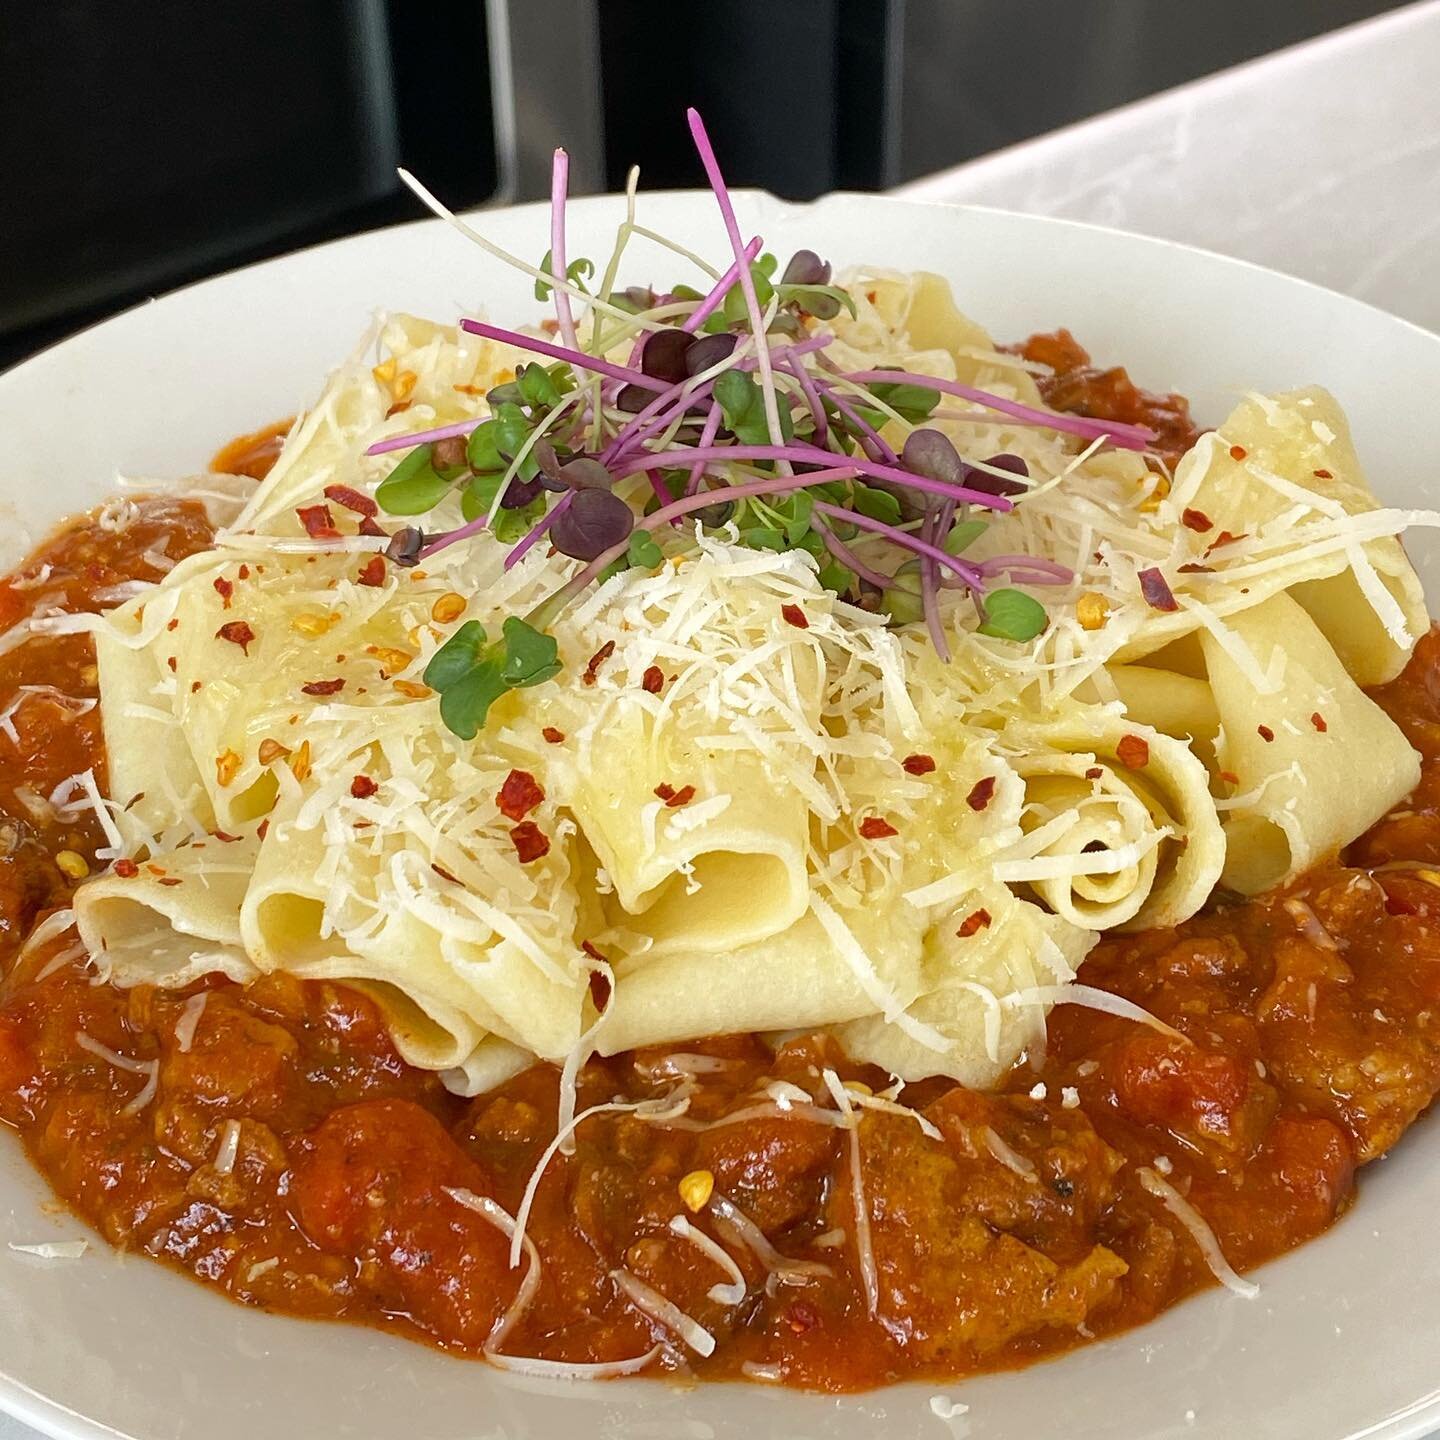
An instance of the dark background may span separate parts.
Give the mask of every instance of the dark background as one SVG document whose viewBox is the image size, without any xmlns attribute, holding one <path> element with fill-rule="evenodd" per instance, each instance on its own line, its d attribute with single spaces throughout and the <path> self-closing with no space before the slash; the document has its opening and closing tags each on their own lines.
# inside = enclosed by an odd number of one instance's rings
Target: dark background
<svg viewBox="0 0 1440 1440">
<path fill-rule="evenodd" d="M 0 171 L 6 197 L 0 227 L 0 368 L 115 309 L 235 264 L 421 213 L 393 173 L 404 162 L 455 207 L 536 198 L 546 192 L 550 149 L 562 141 L 572 153 L 575 191 L 620 187 L 632 161 L 655 189 L 701 181 L 682 119 L 686 104 L 700 106 L 731 181 L 802 199 L 836 188 L 885 188 L 1395 6 L 1370 0 L 1206 0 L 690 0 L 32 0 L 0 0 Z"/>
</svg>

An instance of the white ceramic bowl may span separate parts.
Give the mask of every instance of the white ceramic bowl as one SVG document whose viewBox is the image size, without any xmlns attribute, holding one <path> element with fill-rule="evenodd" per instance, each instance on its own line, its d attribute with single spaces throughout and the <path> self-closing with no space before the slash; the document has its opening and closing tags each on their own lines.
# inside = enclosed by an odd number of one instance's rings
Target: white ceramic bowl
<svg viewBox="0 0 1440 1440">
<path fill-rule="evenodd" d="M 83 1227 L 46 1209 L 47 1194 L 10 1136 L 0 1137 L 0 1406 L 55 1436 L 217 1440 L 544 1440 L 581 1435 L 609 1440 L 944 1440 L 947 1435 L 979 1440 L 1270 1440 L 1408 1440 L 1440 1424 L 1440 1248 L 1434 1242 L 1440 1140 L 1423 1121 L 1393 1157 L 1362 1174 L 1357 1208 L 1327 1235 L 1263 1269 L 1254 1303 L 1214 1290 L 1185 1303 L 1147 1328 L 1030 1369 L 944 1387 L 913 1385 L 846 1400 L 719 1384 L 684 1391 L 645 1381 L 572 1388 L 538 1387 L 376 1332 L 250 1313 L 140 1258 L 119 1258 L 97 1242 L 81 1260 L 51 1265 L 9 1252 L 6 1244 L 78 1236 Z M 1342 398 L 1377 492 L 1399 505 L 1434 503 L 1440 339 L 1355 301 L 1243 263 L 1137 236 L 1005 213 L 837 195 L 803 208 L 744 194 L 741 224 L 782 256 L 803 244 L 838 262 L 935 269 L 951 277 L 961 306 L 1002 338 L 1067 324 L 1103 362 L 1124 362 L 1142 383 L 1189 394 L 1201 419 L 1218 421 L 1240 391 L 1322 382 Z M 303 407 L 381 305 L 444 317 L 481 308 L 502 322 L 537 316 L 530 284 L 434 221 L 359 237 L 231 274 L 142 307 L 64 343 L 0 378 L 0 562 L 11 563 L 60 516 L 95 504 L 125 475 L 174 475 L 200 469 L 221 440 Z M 646 223 L 714 257 L 725 240 L 710 197 L 674 193 L 643 200 Z M 479 217 L 487 235 L 531 260 L 548 244 L 543 210 L 529 206 Z M 571 255 L 608 253 L 621 202 L 602 197 L 571 205 Z M 678 279 L 684 266 L 638 241 L 627 280 Z M 970 1406 L 964 1418 L 942 1422 L 927 1403 L 938 1392 Z"/>
</svg>

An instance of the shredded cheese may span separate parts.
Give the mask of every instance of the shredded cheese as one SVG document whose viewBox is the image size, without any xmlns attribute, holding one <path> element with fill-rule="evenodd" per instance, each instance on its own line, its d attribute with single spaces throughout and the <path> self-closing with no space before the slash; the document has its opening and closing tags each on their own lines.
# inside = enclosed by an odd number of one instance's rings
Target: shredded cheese
<svg viewBox="0 0 1440 1440">
<path fill-rule="evenodd" d="M 1143 1188 L 1162 1202 L 1190 1233 L 1209 1268 L 1221 1284 L 1243 1298 L 1254 1299 L 1260 1294 L 1260 1287 L 1237 1274 L 1226 1259 L 1213 1232 L 1196 1210 L 1187 1202 L 1171 1184 L 1149 1167 L 1141 1167 L 1135 1172 Z"/>
<path fill-rule="evenodd" d="M 624 1268 L 617 1268 L 609 1271 L 609 1276 L 632 1304 L 656 1324 L 676 1335 L 690 1348 L 703 1357 L 707 1357 L 714 1352 L 716 1344 L 715 1337 L 692 1317 L 682 1311 L 666 1297 Z"/>
<path fill-rule="evenodd" d="M 858 1119 L 854 1114 L 849 1095 L 833 1070 L 823 1071 L 823 1078 L 838 1108 L 852 1123 L 849 1136 L 849 1147 L 852 1176 L 852 1202 L 855 1221 L 855 1238 L 857 1255 L 868 1312 L 872 1317 L 877 1316 L 879 1303 L 879 1279 L 873 1249 L 868 1201 L 865 1194 Z"/>
<path fill-rule="evenodd" d="M 713 1239 L 695 1226 L 684 1215 L 675 1215 L 669 1223 L 669 1229 L 678 1236 L 687 1240 L 722 1269 L 728 1278 L 726 1283 L 716 1282 L 706 1294 L 713 1302 L 727 1306 L 740 1305 L 747 1293 L 747 1287 L 743 1273 L 729 1253 Z"/>
</svg>

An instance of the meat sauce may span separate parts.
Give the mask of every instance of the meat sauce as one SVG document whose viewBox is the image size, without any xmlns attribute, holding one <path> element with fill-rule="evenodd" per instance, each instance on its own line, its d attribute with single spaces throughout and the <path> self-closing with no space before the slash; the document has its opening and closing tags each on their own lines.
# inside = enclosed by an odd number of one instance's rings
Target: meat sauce
<svg viewBox="0 0 1440 1440">
<path fill-rule="evenodd" d="M 578 1078 L 578 1109 L 689 1091 L 690 1108 L 673 1124 L 614 1109 L 588 1117 L 543 1173 L 527 1229 L 544 1263 L 536 1300 L 504 1338 L 505 1353 L 576 1362 L 620 1361 L 668 1345 L 654 1366 L 840 1391 L 1017 1365 L 1140 1323 L 1214 1280 L 1195 1239 L 1149 1179 L 1171 1187 L 1207 1221 L 1231 1265 L 1245 1270 L 1326 1229 L 1352 1200 L 1357 1168 L 1385 1153 L 1433 1099 L 1440 1074 L 1440 630 L 1423 640 L 1403 677 L 1376 694 L 1425 759 L 1417 794 L 1350 849 L 1282 894 L 1214 908 L 1178 929 L 1105 939 L 1083 966 L 1082 982 L 1135 1000 L 1185 1038 L 1070 1005 L 1053 1011 L 1047 1059 L 989 1095 L 935 1080 L 906 1088 L 900 1100 L 925 1117 L 863 1109 L 856 1135 L 814 1117 L 831 1106 L 822 1069 L 877 1091 L 889 1077 L 849 1063 L 825 1037 L 798 1037 L 774 1051 L 757 1036 L 730 1036 L 588 1062 Z M 402 1063 L 369 1000 L 344 986 L 272 976 L 243 988 L 217 976 L 181 992 L 93 984 L 84 962 L 53 963 L 73 935 L 18 954 L 24 933 L 71 892 L 62 850 L 92 865 L 99 832 L 63 802 L 66 777 L 105 765 L 88 639 L 40 638 L 0 655 L 0 707 L 27 693 L 0 753 L 0 936 L 9 970 L 0 1001 L 0 1111 L 60 1197 L 116 1246 L 150 1255 L 248 1304 L 287 1314 L 366 1322 L 476 1356 L 518 1292 L 503 1234 L 455 1194 L 490 1197 L 515 1215 L 532 1171 L 556 1133 L 559 1072 L 542 1065 L 471 1101 Z M 119 579 L 154 576 L 141 557 L 165 536 L 172 560 L 205 545 L 209 530 L 197 506 L 147 501 L 120 534 L 83 523 L 61 534 L 0 589 L 0 626 L 47 607 L 93 609 Z M 702 1360 L 634 1306 L 616 1283 L 621 1270 L 661 1293 L 715 1336 L 714 1355 Z M 732 1277 L 671 1225 L 677 1215 L 724 1244 L 747 1281 L 738 1305 L 711 1293 Z M 817 1106 L 783 1114 L 766 1093 L 778 1081 L 809 1092 Z M 765 1238 L 757 1247 L 716 1216 L 717 1197 L 729 1201 Z M 1189 416 L 1167 397 L 1125 420 Z M 868 1220 L 872 1269 L 856 1236 Z M 101 1047 L 145 1068 L 117 1068 Z"/>
</svg>

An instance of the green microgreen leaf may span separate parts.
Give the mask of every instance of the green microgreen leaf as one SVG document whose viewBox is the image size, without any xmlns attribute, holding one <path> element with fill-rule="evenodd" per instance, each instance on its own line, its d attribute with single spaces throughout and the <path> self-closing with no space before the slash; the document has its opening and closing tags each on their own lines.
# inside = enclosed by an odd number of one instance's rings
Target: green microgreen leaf
<svg viewBox="0 0 1440 1440">
<path fill-rule="evenodd" d="M 543 366 L 537 363 L 522 366 L 517 377 L 521 394 L 526 404 L 532 407 L 548 407 L 560 403 L 561 395 L 551 376 Z"/>
<path fill-rule="evenodd" d="M 855 482 L 852 506 L 856 512 L 893 527 L 902 524 L 902 511 L 898 499 L 887 491 Z"/>
<path fill-rule="evenodd" d="M 883 402 L 909 422 L 916 423 L 928 417 L 939 403 L 941 396 L 939 391 L 922 385 L 922 383 L 902 382 L 878 382 L 870 384 L 869 389 L 874 398 Z"/>
<path fill-rule="evenodd" d="M 785 519 L 785 529 L 786 537 L 792 547 L 799 546 L 806 535 L 812 533 L 810 529 L 814 505 L 814 498 L 805 491 L 797 491 L 789 500 L 785 506 L 777 508 Z"/>
<path fill-rule="evenodd" d="M 978 539 L 988 528 L 987 522 L 973 519 L 959 521 L 952 528 L 942 542 L 942 547 L 947 554 L 959 555 Z"/>
<path fill-rule="evenodd" d="M 661 564 L 664 557 L 659 546 L 648 532 L 637 529 L 630 534 L 627 550 L 626 560 L 631 567 L 646 569 L 652 569 Z"/>
<path fill-rule="evenodd" d="M 838 560 L 832 559 L 821 567 L 818 578 L 822 586 L 838 595 L 846 595 L 853 589 L 857 578 L 854 572 Z"/>
<path fill-rule="evenodd" d="M 431 463 L 433 445 L 422 445 L 411 451 L 377 487 L 375 500 L 389 513 L 397 515 L 414 515 L 430 511 L 450 490 L 450 482 L 435 471 Z"/>
<path fill-rule="evenodd" d="M 517 509 L 500 508 L 496 514 L 490 528 L 497 541 L 503 545 L 513 545 L 524 537 L 543 517 L 547 508 L 547 496 L 542 493 L 527 505 Z"/>
<path fill-rule="evenodd" d="M 677 300 L 693 302 L 699 302 L 705 298 L 701 292 L 688 285 L 678 284 L 670 287 L 670 294 Z"/>
<path fill-rule="evenodd" d="M 491 418 L 471 432 L 467 447 L 467 458 L 471 467 L 478 472 L 498 471 L 505 469 L 505 461 L 500 453 L 497 442 L 497 422 Z"/>
<path fill-rule="evenodd" d="M 777 551 L 783 551 L 789 548 L 784 533 L 777 528 L 766 526 L 753 526 L 741 530 L 739 535 L 740 543 L 751 548 Z"/>
<path fill-rule="evenodd" d="M 485 723 L 490 706 L 504 694 L 508 687 L 501 676 L 499 664 L 492 660 L 487 660 L 471 670 L 461 679 L 441 692 L 440 715 L 445 726 L 462 739 L 472 740 Z"/>
<path fill-rule="evenodd" d="M 1003 588 L 987 593 L 984 600 L 987 621 L 979 627 L 979 634 L 1021 643 L 1031 640 L 1043 632 L 1048 622 L 1048 616 L 1043 606 L 1032 597 L 1014 589 Z"/>
<path fill-rule="evenodd" d="M 422 677 L 425 683 L 433 689 L 443 691 L 459 681 L 477 665 L 486 641 L 486 632 L 480 622 L 472 619 L 461 625 L 435 653 L 427 665 Z"/>
<path fill-rule="evenodd" d="M 543 683 L 558 674 L 562 668 L 556 640 L 551 636 L 535 629 L 518 617 L 506 617 L 502 627 L 505 655 L 501 673 L 506 685 L 512 688 L 527 688 Z"/>
<path fill-rule="evenodd" d="M 804 311 L 821 319 L 834 318 L 843 307 L 852 319 L 857 317 L 857 309 L 852 296 L 845 289 L 834 286 L 779 285 L 777 289 L 783 303 L 795 303 Z"/>
<path fill-rule="evenodd" d="M 587 258 L 581 257 L 569 263 L 566 272 L 566 278 L 583 291 L 585 287 L 583 281 L 593 275 L 595 271 L 594 263 Z M 552 294 L 553 284 L 546 280 L 537 278 L 534 287 L 535 300 L 542 301 L 547 300 Z M 552 251 L 547 250 L 538 267 L 542 271 L 552 272 Z"/>
<path fill-rule="evenodd" d="M 924 611 L 920 565 L 917 560 L 910 560 L 901 565 L 895 573 L 892 585 L 884 591 L 881 600 L 881 608 L 894 625 L 913 624 L 922 618 Z"/>
</svg>

